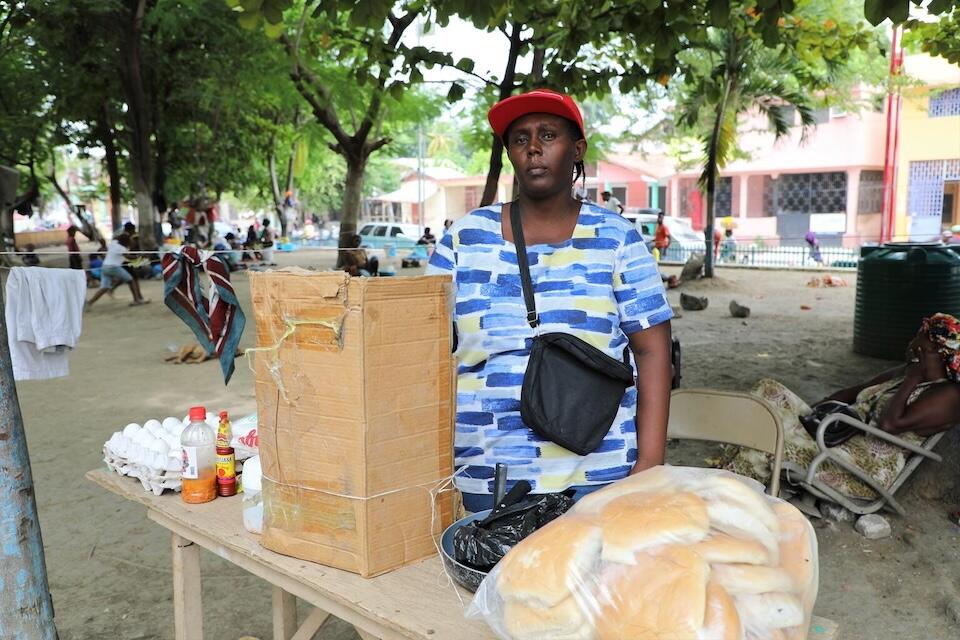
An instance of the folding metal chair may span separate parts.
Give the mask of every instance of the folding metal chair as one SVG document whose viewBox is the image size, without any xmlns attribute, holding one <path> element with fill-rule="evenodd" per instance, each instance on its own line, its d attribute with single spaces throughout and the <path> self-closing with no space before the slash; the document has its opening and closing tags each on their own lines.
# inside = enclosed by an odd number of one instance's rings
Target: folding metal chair
<svg viewBox="0 0 960 640">
<path fill-rule="evenodd" d="M 671 393 L 670 413 L 668 425 L 668 438 L 708 441 L 748 447 L 771 454 L 773 458 L 768 493 L 778 496 L 783 453 L 783 426 L 779 416 L 767 402 L 750 394 L 703 389 L 678 389 Z"/>
<path fill-rule="evenodd" d="M 843 414 L 830 414 L 822 420 L 817 431 L 816 441 L 820 451 L 802 475 L 794 475 L 797 470 L 788 467 L 786 471 L 788 481 L 798 484 L 815 497 L 836 503 L 858 514 L 870 514 L 888 506 L 901 515 L 905 515 L 905 510 L 893 496 L 925 459 L 941 462 L 943 457 L 931 451 L 943 436 L 944 432 L 927 437 L 920 446 Z M 824 434 L 829 427 L 839 421 L 857 428 L 868 434 L 896 445 L 912 453 L 902 470 L 890 487 L 884 487 L 862 469 L 839 456 L 833 449 L 825 445 Z M 828 460 L 842 468 L 875 491 L 880 496 L 874 500 L 857 499 L 845 496 L 832 487 L 815 478 L 821 464 Z"/>
</svg>

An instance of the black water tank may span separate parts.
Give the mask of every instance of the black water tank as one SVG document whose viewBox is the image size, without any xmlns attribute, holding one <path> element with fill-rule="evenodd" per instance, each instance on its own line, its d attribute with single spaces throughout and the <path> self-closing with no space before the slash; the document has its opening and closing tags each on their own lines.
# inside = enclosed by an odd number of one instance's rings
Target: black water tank
<svg viewBox="0 0 960 640">
<path fill-rule="evenodd" d="M 960 245 L 949 246 L 919 243 L 891 243 L 882 246 L 862 248 L 858 268 L 854 328 L 854 351 L 866 355 L 894 360 L 903 360 L 907 345 L 918 330 L 923 318 L 938 312 L 948 313 L 960 317 Z"/>
</svg>

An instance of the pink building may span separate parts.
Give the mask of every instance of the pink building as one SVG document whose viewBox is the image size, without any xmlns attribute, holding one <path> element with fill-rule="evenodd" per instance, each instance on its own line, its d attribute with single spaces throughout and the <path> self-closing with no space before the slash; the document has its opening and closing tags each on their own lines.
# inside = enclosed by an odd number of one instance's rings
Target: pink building
<svg viewBox="0 0 960 640">
<path fill-rule="evenodd" d="M 885 130 L 885 118 L 883 112 L 870 110 L 850 114 L 824 108 L 815 113 L 818 124 L 803 141 L 797 125 L 790 135 L 775 143 L 764 116 L 755 116 L 741 120 L 739 146 L 750 158 L 734 160 L 722 170 L 717 195 L 717 218 L 733 217 L 737 236 L 746 240 L 761 238 L 769 244 L 801 245 L 807 231 L 814 231 L 823 244 L 853 246 L 879 239 Z M 705 223 L 704 200 L 696 187 L 700 172 L 699 168 L 676 173 L 669 180 L 667 213 L 690 218 L 694 228 L 701 229 Z"/>
<path fill-rule="evenodd" d="M 634 210 L 651 207 L 662 208 L 666 199 L 667 191 L 665 176 L 669 176 L 672 172 L 671 163 L 666 157 L 652 154 L 644 156 L 612 153 L 606 158 L 595 163 L 588 163 L 586 167 L 587 173 L 586 187 L 588 199 L 597 202 L 602 202 L 599 195 L 607 189 L 619 200 L 626 210 Z"/>
</svg>

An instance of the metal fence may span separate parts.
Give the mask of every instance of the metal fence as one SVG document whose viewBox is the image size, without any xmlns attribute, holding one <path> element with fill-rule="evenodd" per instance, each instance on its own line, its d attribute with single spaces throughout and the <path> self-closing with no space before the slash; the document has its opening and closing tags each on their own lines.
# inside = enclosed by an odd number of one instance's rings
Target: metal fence
<svg viewBox="0 0 960 640">
<path fill-rule="evenodd" d="M 739 246 L 732 252 L 721 250 L 716 261 L 717 265 L 732 265 L 774 268 L 806 268 L 827 267 L 835 269 L 856 269 L 859 256 L 859 249 L 839 247 L 819 247 L 820 263 L 814 258 L 808 245 L 768 247 L 753 245 L 751 246 Z M 695 253 L 703 253 L 703 248 L 683 247 L 671 246 L 661 257 L 661 264 L 683 264 Z"/>
</svg>

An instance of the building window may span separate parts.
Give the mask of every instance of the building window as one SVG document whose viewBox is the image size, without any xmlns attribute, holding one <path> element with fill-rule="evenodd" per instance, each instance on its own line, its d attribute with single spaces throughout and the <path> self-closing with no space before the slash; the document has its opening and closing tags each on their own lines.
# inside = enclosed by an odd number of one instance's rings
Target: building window
<svg viewBox="0 0 960 640">
<path fill-rule="evenodd" d="M 722 218 L 728 216 L 738 216 L 740 213 L 733 210 L 733 181 L 731 177 L 720 177 L 716 185 L 715 205 L 716 218 Z"/>
<path fill-rule="evenodd" d="M 467 213 L 479 207 L 480 198 L 482 194 L 480 186 L 467 186 L 464 190 L 464 206 Z"/>
<path fill-rule="evenodd" d="M 864 170 L 860 172 L 859 185 L 858 206 L 857 211 L 859 215 L 879 213 L 882 211 L 883 193 L 883 172 L 878 170 Z"/>
<path fill-rule="evenodd" d="M 783 174 L 776 180 L 776 213 L 840 213 L 846 211 L 847 177 L 846 172 L 826 172 L 822 173 Z"/>
<path fill-rule="evenodd" d="M 813 110 L 812 113 L 814 120 L 816 124 L 824 124 L 829 123 L 830 119 L 830 110 L 827 106 L 823 108 Z"/>
<path fill-rule="evenodd" d="M 933 91 L 930 96 L 928 106 L 928 116 L 932 118 L 937 117 L 943 117 L 960 116 L 960 88 L 955 88 L 939 91 Z"/>
</svg>

